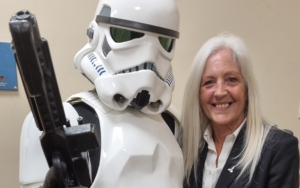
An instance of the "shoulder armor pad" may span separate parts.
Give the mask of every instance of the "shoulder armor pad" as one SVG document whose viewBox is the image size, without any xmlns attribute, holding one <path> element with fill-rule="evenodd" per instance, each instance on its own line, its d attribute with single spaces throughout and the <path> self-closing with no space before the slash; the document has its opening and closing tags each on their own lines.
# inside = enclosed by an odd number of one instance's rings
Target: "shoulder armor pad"
<svg viewBox="0 0 300 188">
<path fill-rule="evenodd" d="M 93 90 L 91 91 L 78 93 L 71 96 L 67 99 L 67 102 L 71 103 L 75 102 L 79 102 L 81 101 L 87 104 L 93 108 L 95 109 L 99 109 L 101 111 L 106 114 L 107 113 L 112 110 L 112 109 L 103 104 L 99 98 L 95 90 Z"/>
<path fill-rule="evenodd" d="M 44 155 L 40 142 L 39 138 L 42 133 L 43 132 L 39 131 L 34 120 L 32 113 L 30 112 L 27 116 L 23 124 L 21 133 L 20 146 L 20 157 L 19 176 L 19 180 L 23 187 L 30 187 L 34 186 L 38 182 L 43 182 L 47 172 L 49 168 Z M 64 110 L 65 112 L 66 118 L 70 120 L 70 125 L 77 125 L 78 114 L 71 104 L 67 103 L 63 103 Z"/>
</svg>

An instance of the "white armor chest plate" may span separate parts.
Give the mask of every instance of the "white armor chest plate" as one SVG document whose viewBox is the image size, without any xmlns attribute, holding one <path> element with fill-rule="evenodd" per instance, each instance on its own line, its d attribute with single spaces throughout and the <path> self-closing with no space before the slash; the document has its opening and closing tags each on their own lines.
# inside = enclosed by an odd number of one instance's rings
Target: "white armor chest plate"
<svg viewBox="0 0 300 188">
<path fill-rule="evenodd" d="M 93 188 L 99 187 L 104 188 L 138 188 L 142 187 L 147 188 L 177 188 L 182 187 L 183 173 L 183 159 L 181 150 L 174 136 L 169 128 L 160 115 L 147 115 L 133 109 L 129 108 L 121 112 L 111 111 L 106 114 L 97 112 L 100 120 L 101 134 L 101 155 L 100 166 L 95 180 L 92 187 Z"/>
<path fill-rule="evenodd" d="M 97 175 L 91 188 L 177 188 L 181 188 L 183 184 L 184 172 L 183 158 L 181 150 L 173 134 L 168 126 L 162 118 L 160 114 L 156 115 L 148 115 L 134 109 L 128 108 L 123 111 L 117 111 L 109 109 L 100 101 L 96 93 L 90 92 L 86 92 L 71 96 L 68 100 L 73 100 L 77 98 L 94 108 L 98 115 L 100 121 L 101 135 L 101 155 L 100 164 Z"/>
<path fill-rule="evenodd" d="M 70 97 L 67 101 L 82 101 L 94 108 L 97 113 L 100 120 L 101 134 L 101 155 L 100 164 L 97 175 L 91 188 L 182 188 L 184 175 L 183 158 L 181 150 L 174 136 L 160 115 L 147 115 L 133 109 L 128 108 L 120 112 L 112 110 L 102 104 L 97 95 L 92 92 L 84 92 Z M 48 167 L 40 145 L 39 138 L 41 133 L 36 127 L 32 114 L 29 114 L 24 122 L 21 135 L 20 156 L 20 182 L 22 188 L 35 188 L 41 186 L 48 170 Z M 70 104 L 64 103 L 66 117 L 70 119 L 72 125 L 76 125 L 78 114 Z"/>
</svg>

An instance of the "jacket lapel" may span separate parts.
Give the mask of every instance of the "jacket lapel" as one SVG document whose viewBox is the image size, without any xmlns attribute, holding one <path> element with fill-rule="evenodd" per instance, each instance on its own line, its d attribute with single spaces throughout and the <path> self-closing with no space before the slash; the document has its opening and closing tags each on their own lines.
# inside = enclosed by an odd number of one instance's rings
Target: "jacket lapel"
<svg viewBox="0 0 300 188">
<path fill-rule="evenodd" d="M 245 125 L 240 132 L 235 142 L 228 158 L 224 166 L 217 183 L 215 188 L 228 188 L 230 185 L 239 174 L 240 173 L 240 169 L 237 169 L 235 166 L 238 160 L 234 158 L 239 155 L 241 153 L 243 145 L 245 133 Z"/>
</svg>

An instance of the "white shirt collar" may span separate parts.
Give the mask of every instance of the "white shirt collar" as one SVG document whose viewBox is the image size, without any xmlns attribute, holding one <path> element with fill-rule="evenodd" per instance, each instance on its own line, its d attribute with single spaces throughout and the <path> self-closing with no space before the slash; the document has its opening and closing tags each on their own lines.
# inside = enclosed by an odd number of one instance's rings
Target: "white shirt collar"
<svg viewBox="0 0 300 188">
<path fill-rule="evenodd" d="M 235 131 L 231 134 L 226 136 L 226 140 L 227 139 L 233 138 L 233 141 L 235 141 L 240 131 L 244 125 L 246 121 L 246 117 L 243 121 Z M 212 127 L 209 125 L 206 129 L 204 133 L 204 138 L 208 144 L 212 141 L 213 141 L 212 134 L 213 130 L 212 132 Z"/>
</svg>

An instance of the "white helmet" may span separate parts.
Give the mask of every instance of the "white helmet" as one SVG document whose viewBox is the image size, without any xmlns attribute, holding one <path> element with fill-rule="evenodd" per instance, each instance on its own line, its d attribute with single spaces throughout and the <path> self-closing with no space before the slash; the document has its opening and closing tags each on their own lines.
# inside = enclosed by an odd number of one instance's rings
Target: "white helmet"
<svg viewBox="0 0 300 188">
<path fill-rule="evenodd" d="M 95 20 L 90 23 L 87 33 L 90 42 L 82 48 L 75 56 L 75 67 L 94 84 L 99 97 L 102 102 L 109 107 L 119 111 L 124 110 L 127 106 L 131 106 L 147 114 L 153 114 L 160 113 L 166 110 L 171 103 L 172 93 L 174 89 L 174 78 L 172 73 L 171 60 L 173 59 L 175 47 L 175 39 L 179 37 L 179 12 L 173 0 L 100 0 L 96 11 Z"/>
</svg>

